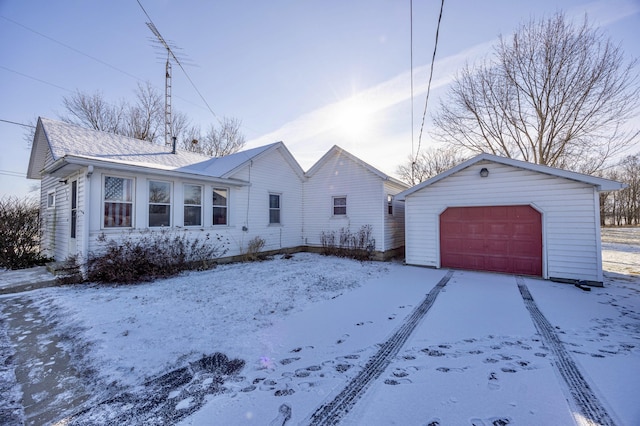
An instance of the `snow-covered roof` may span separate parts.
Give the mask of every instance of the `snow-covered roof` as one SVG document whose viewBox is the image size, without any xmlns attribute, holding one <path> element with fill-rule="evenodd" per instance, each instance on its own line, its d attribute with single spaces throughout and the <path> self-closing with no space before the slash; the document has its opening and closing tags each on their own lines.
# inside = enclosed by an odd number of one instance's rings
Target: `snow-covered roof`
<svg viewBox="0 0 640 426">
<path fill-rule="evenodd" d="M 396 199 L 401 200 L 414 193 L 445 178 L 473 165 L 483 161 L 487 161 L 545 174 L 572 180 L 592 185 L 596 187 L 598 191 L 613 191 L 623 189 L 626 185 L 616 181 L 556 168 L 489 154 L 482 153 L 450 169 L 404 191 L 396 196 Z"/>
<path fill-rule="evenodd" d="M 320 158 L 306 173 L 309 178 L 324 166 L 324 165 L 332 156 L 337 155 L 347 158 L 363 167 L 383 180 L 392 182 L 402 187 L 406 188 L 407 184 L 392 177 L 386 174 L 374 167 L 336 145 L 334 145 L 331 149 Z"/>
<path fill-rule="evenodd" d="M 177 149 L 175 154 L 171 152 L 171 148 L 124 136 L 85 128 L 76 125 L 41 117 L 38 121 L 27 176 L 34 179 L 41 179 L 41 172 L 45 167 L 48 152 L 50 152 L 54 163 L 62 163 L 59 167 L 67 163 L 77 164 L 84 161 L 88 164 L 99 164 L 104 163 L 122 168 L 130 167 L 199 175 L 205 177 L 226 178 L 237 169 L 267 151 L 284 145 L 280 142 L 251 149 L 222 157 L 213 158 L 197 153 Z"/>
</svg>

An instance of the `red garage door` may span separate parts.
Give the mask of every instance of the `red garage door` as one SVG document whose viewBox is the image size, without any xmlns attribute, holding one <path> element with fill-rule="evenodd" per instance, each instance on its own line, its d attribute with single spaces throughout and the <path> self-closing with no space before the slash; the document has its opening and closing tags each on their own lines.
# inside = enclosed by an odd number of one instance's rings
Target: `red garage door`
<svg viewBox="0 0 640 426">
<path fill-rule="evenodd" d="M 486 206 L 482 207 L 461 207 L 449 208 L 440 215 L 440 246 L 442 267 L 500 272 L 538 276 L 542 276 L 542 237 L 541 214 L 530 206 Z"/>
</svg>

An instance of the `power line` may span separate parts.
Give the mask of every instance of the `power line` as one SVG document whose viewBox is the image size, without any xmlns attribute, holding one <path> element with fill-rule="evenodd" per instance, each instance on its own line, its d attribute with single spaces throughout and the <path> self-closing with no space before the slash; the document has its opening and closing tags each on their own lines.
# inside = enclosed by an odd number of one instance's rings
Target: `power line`
<svg viewBox="0 0 640 426">
<path fill-rule="evenodd" d="M 33 128 L 37 127 L 35 126 L 21 123 L 4 119 L 0 119 L 0 122 L 4 122 L 10 124 L 12 124 L 25 127 Z"/>
<path fill-rule="evenodd" d="M 0 68 L 13 73 L 17 74 L 26 78 L 34 80 L 47 85 L 69 92 L 74 92 L 71 90 L 66 88 L 50 82 L 31 76 L 15 70 L 9 68 L 2 65 L 0 65 Z"/>
<path fill-rule="evenodd" d="M 60 45 L 81 55 L 91 59 L 101 64 L 113 69 L 139 81 L 144 81 L 144 80 L 126 71 L 116 67 L 98 58 L 86 53 L 79 50 L 69 45 L 37 31 L 7 17 L 0 15 L 0 17 L 16 25 L 21 27 L 46 39 L 50 41 Z"/>
<path fill-rule="evenodd" d="M 438 44 L 439 32 L 443 10 L 444 4 L 444 0 L 441 0 L 441 4 L 440 9 L 437 26 L 435 38 L 434 48 L 431 62 L 429 79 L 427 89 L 425 104 L 419 136 L 418 147 L 416 151 L 415 157 L 414 161 L 417 160 L 418 154 L 420 150 L 423 131 L 427 109 L 431 85 L 433 74 L 434 65 L 437 49 Z"/>
<path fill-rule="evenodd" d="M 10 171 L 6 170 L 0 170 L 0 175 L 4 175 L 14 177 L 26 177 L 26 173 Z"/>
</svg>

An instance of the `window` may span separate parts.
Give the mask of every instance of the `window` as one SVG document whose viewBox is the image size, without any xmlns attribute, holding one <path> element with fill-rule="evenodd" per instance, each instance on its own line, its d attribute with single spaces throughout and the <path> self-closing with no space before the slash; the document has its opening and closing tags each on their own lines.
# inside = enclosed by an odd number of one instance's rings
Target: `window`
<svg viewBox="0 0 640 426">
<path fill-rule="evenodd" d="M 202 226 L 202 187 L 199 185 L 184 184 L 184 226 Z"/>
<path fill-rule="evenodd" d="M 389 194 L 387 196 L 387 211 L 388 215 L 393 215 L 393 196 Z"/>
<path fill-rule="evenodd" d="M 213 188 L 213 225 L 228 225 L 228 190 L 220 188 Z"/>
<path fill-rule="evenodd" d="M 47 207 L 48 209 L 55 208 L 55 191 L 49 191 L 47 194 Z"/>
<path fill-rule="evenodd" d="M 105 176 L 104 181 L 104 227 L 132 227 L 133 185 L 133 179 L 109 176 Z"/>
<path fill-rule="evenodd" d="M 346 215 L 347 209 L 347 200 L 345 196 L 340 196 L 342 197 L 333 197 L 333 215 L 335 216 L 342 215 Z"/>
<path fill-rule="evenodd" d="M 78 184 L 77 180 L 71 181 L 71 215 L 70 232 L 70 236 L 72 239 L 76 239 L 77 221 L 77 202 L 78 188 Z"/>
<path fill-rule="evenodd" d="M 269 224 L 281 224 L 280 209 L 281 206 L 280 201 L 280 194 L 269 194 Z"/>
<path fill-rule="evenodd" d="M 171 226 L 171 185 L 169 182 L 153 181 L 149 181 L 148 189 L 149 187 L 149 210 L 148 227 Z"/>
</svg>

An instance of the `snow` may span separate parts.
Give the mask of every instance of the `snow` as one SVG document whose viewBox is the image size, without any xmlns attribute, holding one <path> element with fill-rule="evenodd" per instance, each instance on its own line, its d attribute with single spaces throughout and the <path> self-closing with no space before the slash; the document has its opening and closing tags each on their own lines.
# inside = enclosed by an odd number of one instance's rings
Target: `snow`
<svg viewBox="0 0 640 426">
<path fill-rule="evenodd" d="M 406 266 L 399 263 L 361 262 L 300 252 L 288 260 L 277 256 L 269 261 L 221 266 L 211 271 L 190 273 L 175 278 L 131 286 L 80 285 L 29 291 L 28 297 L 58 335 L 73 337 L 58 344 L 72 353 L 77 344 L 84 349 L 71 358 L 78 371 L 93 371 L 85 385 L 93 396 L 85 407 L 100 405 L 107 414 L 78 418 L 88 422 L 115 416 L 125 407 L 101 402 L 119 393 L 144 395 L 144 383 L 160 383 L 166 374 L 191 365 L 203 356 L 218 352 L 246 362 L 238 374 L 223 375 L 223 389 L 200 396 L 188 388 L 209 389 L 218 379 L 208 375 L 185 386 L 166 390 L 166 399 L 174 411 L 186 413 L 175 418 L 180 425 L 225 424 L 305 424 L 320 406 L 330 401 L 354 378 L 448 271 Z M 556 368 L 554 356 L 537 331 L 513 276 L 457 270 L 396 356 L 377 379 L 364 388 L 354 408 L 342 418 L 341 424 L 397 424 L 401 425 L 586 424 L 571 400 L 570 392 Z M 640 424 L 640 409 L 636 401 L 640 388 L 640 234 L 632 228 L 603 231 L 603 259 L 606 286 L 586 292 L 571 285 L 530 278 L 523 280 L 539 307 L 617 425 Z M 1 389 L 16 393 L 10 369 L 0 375 Z M 1 296 L 6 307 L 18 296 Z"/>
</svg>

